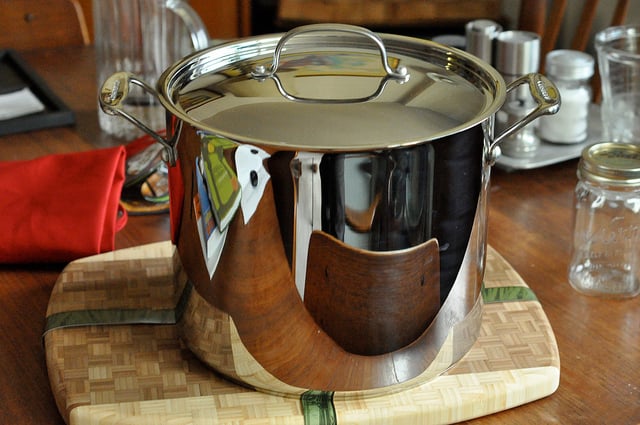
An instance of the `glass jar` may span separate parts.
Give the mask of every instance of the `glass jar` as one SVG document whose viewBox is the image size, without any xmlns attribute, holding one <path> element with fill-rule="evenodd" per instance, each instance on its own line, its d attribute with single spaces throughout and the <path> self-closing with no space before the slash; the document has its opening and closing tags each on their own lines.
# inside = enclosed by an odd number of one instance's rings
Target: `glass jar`
<svg viewBox="0 0 640 425">
<path fill-rule="evenodd" d="M 613 143 L 599 143 L 584 149 L 578 168 L 578 181 L 575 191 L 575 211 L 573 249 L 569 272 L 569 281 L 572 287 L 579 291 L 587 294 L 621 298 L 636 296 L 640 290 L 640 145 Z"/>
<path fill-rule="evenodd" d="M 555 115 L 541 117 L 538 126 L 538 136 L 546 141 L 566 144 L 583 142 L 588 137 L 588 124 L 589 110 L 592 98 L 590 79 L 594 73 L 594 58 L 586 53 L 573 50 L 556 50 L 551 52 L 546 56 L 545 69 L 548 78 L 557 85 L 561 98 L 561 107 Z"/>
</svg>

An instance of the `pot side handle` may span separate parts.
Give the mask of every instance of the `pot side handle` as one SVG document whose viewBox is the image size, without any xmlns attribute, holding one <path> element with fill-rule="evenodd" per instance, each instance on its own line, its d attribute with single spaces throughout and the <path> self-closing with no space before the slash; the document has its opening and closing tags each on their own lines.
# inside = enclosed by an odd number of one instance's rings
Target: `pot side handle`
<svg viewBox="0 0 640 425">
<path fill-rule="evenodd" d="M 124 107 L 125 101 L 129 93 L 130 85 L 135 84 L 158 99 L 158 93 L 148 84 L 133 74 L 128 72 L 117 72 L 106 79 L 101 88 L 99 95 L 99 102 L 102 110 L 109 115 L 120 116 L 129 121 L 148 134 L 165 148 L 165 161 L 171 166 L 175 165 L 177 159 L 177 155 L 175 147 L 175 141 L 171 139 L 166 139 L 150 128 L 135 116 L 125 111 Z"/>
<path fill-rule="evenodd" d="M 488 161 L 492 165 L 500 154 L 499 145 L 505 139 L 518 131 L 536 119 L 544 115 L 550 115 L 554 114 L 559 110 L 561 103 L 560 93 L 555 85 L 547 78 L 543 74 L 533 73 L 522 76 L 511 83 L 507 86 L 507 94 L 521 85 L 528 84 L 532 96 L 538 106 L 520 120 L 516 122 L 506 129 L 499 135 L 495 137 L 489 147 L 488 154 Z"/>
</svg>

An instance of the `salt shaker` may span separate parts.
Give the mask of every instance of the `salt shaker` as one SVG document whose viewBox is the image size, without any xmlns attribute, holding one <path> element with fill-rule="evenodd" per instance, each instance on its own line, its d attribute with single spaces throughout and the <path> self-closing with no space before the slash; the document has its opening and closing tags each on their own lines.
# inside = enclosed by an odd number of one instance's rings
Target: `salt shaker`
<svg viewBox="0 0 640 425">
<path fill-rule="evenodd" d="M 538 135 L 543 139 L 550 142 L 567 144 L 583 142 L 588 137 L 588 121 L 589 109 L 592 97 L 589 81 L 594 73 L 594 59 L 590 54 L 573 50 L 554 50 L 546 56 L 545 72 L 550 80 L 556 84 L 562 99 L 562 106 L 556 115 L 542 117 L 538 124 Z"/>
<path fill-rule="evenodd" d="M 522 76 L 533 72 L 537 72 L 540 64 L 540 36 L 536 33 L 524 31 L 506 31 L 499 34 L 496 40 L 496 48 L 495 67 L 502 75 L 508 84 Z M 496 127 L 498 131 L 502 131 L 521 119 L 537 106 L 524 84 L 508 94 L 503 106 L 496 116 Z M 503 154 L 517 158 L 530 158 L 536 155 L 541 142 L 535 133 L 535 122 L 526 126 L 519 131 L 505 139 L 500 146 Z"/>
<path fill-rule="evenodd" d="M 584 148 L 578 168 L 578 181 L 575 191 L 575 208 L 574 231 L 572 257 L 569 268 L 569 281 L 572 287 L 583 293 L 617 298 L 632 297 L 640 293 L 640 145 L 603 142 Z"/>
</svg>

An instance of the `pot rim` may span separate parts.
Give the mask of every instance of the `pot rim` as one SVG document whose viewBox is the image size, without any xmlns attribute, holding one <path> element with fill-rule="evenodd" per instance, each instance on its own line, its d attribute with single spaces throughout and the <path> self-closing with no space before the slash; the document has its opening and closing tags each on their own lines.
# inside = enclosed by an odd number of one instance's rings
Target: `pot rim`
<svg viewBox="0 0 640 425">
<path fill-rule="evenodd" d="M 184 122 L 201 130 L 236 141 L 271 147 L 279 150 L 328 151 L 366 151 L 409 147 L 456 134 L 482 123 L 495 114 L 502 106 L 506 97 L 506 84 L 500 73 L 487 63 L 469 53 L 431 41 L 406 36 L 389 34 L 377 34 L 390 55 L 408 55 L 431 66 L 436 66 L 448 72 L 454 70 L 456 75 L 476 88 L 484 101 L 481 110 L 469 119 L 446 128 L 431 132 L 427 131 L 420 137 L 402 137 L 352 145 L 338 144 L 340 145 L 322 144 L 312 145 L 282 140 L 274 137 L 270 139 L 240 131 L 231 130 L 208 124 L 192 116 L 177 104 L 181 89 L 197 80 L 214 75 L 222 70 L 229 71 L 238 71 L 229 67 L 244 61 L 252 60 L 258 57 L 262 59 L 269 58 L 288 33 L 255 36 L 228 42 L 199 51 L 187 56 L 164 71 L 158 80 L 157 89 L 159 100 L 166 110 Z M 309 43 L 307 34 L 289 42 L 296 48 L 298 43 Z M 368 42 L 346 37 L 347 43 L 362 49 L 362 43 Z"/>
</svg>

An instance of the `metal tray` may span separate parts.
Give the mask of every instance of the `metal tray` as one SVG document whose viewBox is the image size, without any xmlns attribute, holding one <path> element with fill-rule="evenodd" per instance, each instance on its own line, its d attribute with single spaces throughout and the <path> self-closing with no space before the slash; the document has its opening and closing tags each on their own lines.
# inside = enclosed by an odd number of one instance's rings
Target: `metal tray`
<svg viewBox="0 0 640 425">
<path fill-rule="evenodd" d="M 535 156 L 528 158 L 514 158 L 503 154 L 497 159 L 496 166 L 507 171 L 522 170 L 538 168 L 566 161 L 580 157 L 584 148 L 598 142 L 602 141 L 602 123 L 600 113 L 600 106 L 596 104 L 592 104 L 589 111 L 589 121 L 588 134 L 587 138 L 584 142 L 569 144 L 552 143 L 542 140 L 540 147 L 536 152 Z"/>
</svg>

